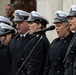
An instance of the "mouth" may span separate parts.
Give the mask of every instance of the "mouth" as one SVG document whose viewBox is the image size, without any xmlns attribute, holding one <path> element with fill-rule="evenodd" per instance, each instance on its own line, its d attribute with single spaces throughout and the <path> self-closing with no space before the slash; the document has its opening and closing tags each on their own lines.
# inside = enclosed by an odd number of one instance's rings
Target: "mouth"
<svg viewBox="0 0 76 75">
<path fill-rule="evenodd" d="M 20 30 L 18 27 L 17 30 Z"/>
<path fill-rule="evenodd" d="M 20 31 L 20 28 L 17 28 L 17 31 Z"/>
<path fill-rule="evenodd" d="M 30 33 L 31 29 L 29 29 L 29 31 Z"/>
<path fill-rule="evenodd" d="M 29 32 L 31 30 L 30 26 L 29 28 Z"/>
<path fill-rule="evenodd" d="M 56 32 L 59 33 L 59 31 Z"/>
<path fill-rule="evenodd" d="M 59 34 L 59 31 L 57 31 L 57 34 Z"/>
<path fill-rule="evenodd" d="M 72 26 L 72 24 L 70 24 L 68 25 Z"/>
</svg>

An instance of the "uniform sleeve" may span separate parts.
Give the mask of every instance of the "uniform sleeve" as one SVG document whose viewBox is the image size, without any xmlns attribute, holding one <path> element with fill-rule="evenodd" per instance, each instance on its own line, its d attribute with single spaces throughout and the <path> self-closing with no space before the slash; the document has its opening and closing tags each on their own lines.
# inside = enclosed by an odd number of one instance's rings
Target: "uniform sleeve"
<svg viewBox="0 0 76 75">
<path fill-rule="evenodd" d="M 11 63 L 12 61 L 12 55 L 10 50 L 9 49 L 10 41 L 7 46 L 8 56 L 9 56 Z"/>
<path fill-rule="evenodd" d="M 71 54 L 70 55 L 72 56 L 73 66 L 73 71 L 74 75 L 76 75 L 76 39 L 75 42 L 71 49 Z"/>
<path fill-rule="evenodd" d="M 49 47 L 48 51 L 48 55 L 47 55 L 45 68 L 44 75 L 48 75 L 50 71 L 50 66 L 51 68 L 50 63 L 51 63 L 50 58 L 51 47 L 56 40 L 57 39 L 53 40 Z"/>
<path fill-rule="evenodd" d="M 49 64 L 49 54 L 48 54 L 45 67 L 44 75 L 48 75 L 50 67 Z"/>
</svg>

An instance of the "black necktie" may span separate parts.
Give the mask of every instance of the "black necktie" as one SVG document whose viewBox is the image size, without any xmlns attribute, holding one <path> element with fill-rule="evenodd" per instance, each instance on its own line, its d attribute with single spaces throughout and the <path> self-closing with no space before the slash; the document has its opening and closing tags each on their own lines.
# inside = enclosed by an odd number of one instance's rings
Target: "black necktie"
<svg viewBox="0 0 76 75">
<path fill-rule="evenodd" d="M 26 37 L 23 36 L 19 39 L 21 39 L 21 41 Z"/>
</svg>

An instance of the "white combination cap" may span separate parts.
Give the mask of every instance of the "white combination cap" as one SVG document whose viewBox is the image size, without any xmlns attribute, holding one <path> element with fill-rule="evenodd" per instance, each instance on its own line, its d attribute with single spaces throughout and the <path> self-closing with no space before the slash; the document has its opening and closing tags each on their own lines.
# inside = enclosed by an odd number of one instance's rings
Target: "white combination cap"
<svg viewBox="0 0 76 75">
<path fill-rule="evenodd" d="M 15 23 L 17 21 L 22 21 L 29 18 L 27 17 L 31 14 L 27 12 L 22 10 L 15 10 L 14 13 L 14 19 Z"/>
<path fill-rule="evenodd" d="M 67 14 L 64 12 L 59 10 L 55 12 L 54 17 L 54 23 L 63 22 L 68 22 L 67 18 Z"/>
<path fill-rule="evenodd" d="M 35 11 L 32 11 L 27 21 L 29 22 L 42 21 L 46 23 L 44 24 L 48 24 L 49 22 L 44 16 L 39 13 Z"/>
<path fill-rule="evenodd" d="M 72 5 L 71 7 L 70 5 L 70 9 L 69 13 L 67 17 L 76 17 L 76 5 Z"/>
<path fill-rule="evenodd" d="M 9 25 L 4 23 L 0 23 L 0 36 L 4 36 L 10 33 L 15 33 L 16 35 L 17 31 L 14 27 L 10 26 Z"/>
<path fill-rule="evenodd" d="M 4 23 L 9 25 L 12 26 L 13 24 L 11 21 L 3 16 L 0 16 L 0 23 Z"/>
</svg>

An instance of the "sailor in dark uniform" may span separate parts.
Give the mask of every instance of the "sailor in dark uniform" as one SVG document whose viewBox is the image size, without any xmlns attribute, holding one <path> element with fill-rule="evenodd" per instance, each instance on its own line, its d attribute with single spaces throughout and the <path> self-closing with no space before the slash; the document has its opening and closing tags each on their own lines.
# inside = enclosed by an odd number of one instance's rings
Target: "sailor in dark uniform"
<svg viewBox="0 0 76 75">
<path fill-rule="evenodd" d="M 10 53 L 10 56 L 12 64 L 12 70 L 11 75 L 15 75 L 19 68 L 22 64 L 25 59 L 25 51 L 26 53 L 25 48 L 27 44 L 31 38 L 29 34 L 28 33 L 28 28 L 29 30 L 28 26 L 28 22 L 27 21 L 29 14 L 28 12 L 21 10 L 15 10 L 14 15 L 14 19 L 16 26 L 18 34 L 13 38 L 11 39 L 8 45 L 8 49 Z M 19 75 L 21 75 L 26 74 L 24 73 L 25 69 L 26 68 L 23 68 L 18 74 Z"/>
<path fill-rule="evenodd" d="M 8 51 L 7 48 L 7 46 L 10 40 L 14 35 L 16 32 L 17 34 L 17 30 L 14 28 L 10 26 L 9 25 L 4 23 L 0 23 L 0 39 L 1 43 L 0 48 L 0 75 L 11 75 L 11 64 Z M 6 21 L 3 19 L 1 19 L 5 21 L 4 22 Z M 8 21 L 7 22 L 8 24 Z"/>
<path fill-rule="evenodd" d="M 72 43 L 70 43 L 70 45 L 69 45 L 70 49 L 69 52 L 67 53 L 67 56 L 66 56 L 67 57 L 65 61 L 65 64 L 64 67 L 65 67 L 65 72 L 64 72 L 64 75 L 76 75 L 76 5 L 72 5 L 70 6 L 70 11 L 69 11 L 69 14 L 67 16 L 70 27 L 70 30 L 74 31 L 75 33 L 72 40 Z M 73 44 L 72 44 L 73 43 Z M 71 46 L 71 47 L 70 46 Z"/>
<path fill-rule="evenodd" d="M 9 25 L 12 26 L 13 24 L 11 21 L 3 16 L 0 16 L 0 23 L 4 23 Z M 1 44 L 1 40 L 0 42 Z"/>
<path fill-rule="evenodd" d="M 28 59 L 25 64 L 26 68 L 25 66 L 26 70 L 26 75 L 43 75 L 44 71 L 44 69 L 46 58 L 48 51 L 48 49 L 50 44 L 48 39 L 47 38 L 45 33 L 42 33 L 34 34 L 34 32 L 38 32 L 37 31 L 42 29 L 45 28 L 48 23 L 48 21 L 44 16 L 39 13 L 35 11 L 32 11 L 27 21 L 28 21 L 29 25 L 28 23 L 29 29 L 29 33 L 30 35 L 34 35 L 34 36 L 30 41 L 26 48 L 26 52 L 25 57 L 28 57 Z"/>
<path fill-rule="evenodd" d="M 47 58 L 45 69 L 45 75 L 64 75 L 64 65 L 63 60 L 65 56 L 67 48 L 71 39 L 72 39 L 73 35 L 73 34 L 70 30 L 70 26 L 69 26 L 67 18 L 66 19 L 67 14 L 65 12 L 61 11 L 56 11 L 54 18 L 54 23 L 56 26 L 56 31 L 59 37 L 54 40 L 53 41 L 50 45 L 49 52 Z"/>
</svg>

